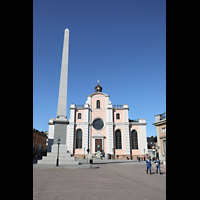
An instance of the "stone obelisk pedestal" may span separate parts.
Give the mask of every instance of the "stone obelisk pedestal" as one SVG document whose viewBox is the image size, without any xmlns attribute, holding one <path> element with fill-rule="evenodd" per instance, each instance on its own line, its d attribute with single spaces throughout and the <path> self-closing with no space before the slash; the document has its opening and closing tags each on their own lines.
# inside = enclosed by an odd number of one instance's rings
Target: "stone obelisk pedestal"
<svg viewBox="0 0 200 200">
<path fill-rule="evenodd" d="M 64 38 L 61 69 L 60 78 L 59 92 L 58 101 L 57 114 L 56 118 L 50 119 L 49 125 L 53 125 L 54 131 L 53 129 L 54 134 L 54 138 L 50 141 L 54 143 L 51 147 L 51 153 L 47 153 L 47 156 L 42 159 L 43 160 L 38 161 L 38 164 L 56 164 L 57 155 L 58 149 L 58 144 L 57 140 L 60 139 L 59 152 L 59 164 L 78 164 L 78 161 L 74 161 L 74 158 L 70 156 L 70 155 L 67 151 L 66 139 L 67 131 L 67 124 L 69 123 L 67 119 L 66 113 L 67 105 L 67 91 L 68 71 L 68 64 L 69 44 L 69 30 L 65 28 Z"/>
</svg>

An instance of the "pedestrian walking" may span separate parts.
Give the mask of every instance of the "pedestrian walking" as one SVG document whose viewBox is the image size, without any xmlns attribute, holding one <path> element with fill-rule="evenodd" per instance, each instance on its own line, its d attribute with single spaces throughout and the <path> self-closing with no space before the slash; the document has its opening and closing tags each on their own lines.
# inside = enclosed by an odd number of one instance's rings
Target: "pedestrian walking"
<svg viewBox="0 0 200 200">
<path fill-rule="evenodd" d="M 146 172 L 148 175 L 148 169 L 150 172 L 151 175 L 151 162 L 149 158 L 150 157 L 147 157 L 146 161 L 146 165 L 147 169 Z"/>
<path fill-rule="evenodd" d="M 158 157 L 157 157 L 155 162 L 156 166 L 156 172 L 158 175 L 158 168 L 161 175 L 160 165 L 160 161 Z"/>
<path fill-rule="evenodd" d="M 140 157 L 138 157 L 138 161 L 140 162 Z"/>
</svg>

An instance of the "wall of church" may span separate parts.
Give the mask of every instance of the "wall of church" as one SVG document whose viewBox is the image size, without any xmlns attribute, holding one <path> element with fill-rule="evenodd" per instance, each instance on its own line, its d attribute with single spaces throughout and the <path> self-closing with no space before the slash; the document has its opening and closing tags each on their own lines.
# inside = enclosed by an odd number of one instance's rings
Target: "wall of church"
<svg viewBox="0 0 200 200">
<path fill-rule="evenodd" d="M 138 149 L 132 149 L 132 155 L 140 155 L 141 153 L 141 140 L 139 126 L 131 126 L 130 129 L 130 134 L 132 130 L 136 130 L 137 131 L 138 143 Z"/>
<path fill-rule="evenodd" d="M 92 109 L 96 109 L 96 104 L 97 100 L 100 100 L 100 109 L 106 109 L 106 99 L 105 95 L 101 94 L 96 94 L 92 96 L 91 101 L 91 105 L 90 105 Z"/>
<path fill-rule="evenodd" d="M 76 123 L 80 123 L 79 122 L 81 123 L 84 122 L 84 109 L 76 109 L 75 114 L 75 119 Z M 79 112 L 81 114 L 81 118 L 79 120 L 78 117 Z"/>
<path fill-rule="evenodd" d="M 95 145 L 96 144 L 92 142 L 95 141 L 92 136 L 96 135 L 98 133 L 105 136 L 106 138 L 106 99 L 105 95 L 99 94 L 94 94 L 91 99 L 91 103 L 90 108 L 91 106 L 92 112 L 90 113 L 90 117 L 91 123 L 97 118 L 101 118 L 104 122 L 104 126 L 102 130 L 97 130 L 92 127 L 94 126 L 91 126 L 91 139 L 90 137 L 91 145 L 91 153 L 96 153 L 92 151 L 94 150 Z M 107 152 L 107 143 L 105 138 L 104 141 L 104 152 Z M 100 102 L 100 108 L 97 108 L 97 100 L 101 101 Z"/>
<path fill-rule="evenodd" d="M 120 108 L 115 108 L 113 111 L 113 121 L 115 125 L 114 130 L 114 134 L 117 129 L 119 129 L 121 132 L 121 137 L 122 149 L 115 149 L 115 155 L 121 157 L 123 155 L 124 159 L 128 153 L 129 155 L 130 153 L 130 148 L 127 147 L 126 148 L 127 143 L 129 145 L 130 142 L 129 137 L 129 130 L 127 133 L 127 124 L 125 122 L 125 114 L 124 109 Z M 128 117 L 127 115 L 126 118 Z M 127 148 L 128 148 L 128 152 L 127 149 Z M 128 137 L 127 135 L 128 133 Z"/>
<path fill-rule="evenodd" d="M 75 149 L 75 154 L 84 154 L 83 150 L 84 151 L 83 149 L 82 149 Z M 85 152 L 86 152 L 87 151 L 85 151 Z"/>
<path fill-rule="evenodd" d="M 122 142 L 121 140 L 122 144 L 122 149 L 115 149 L 115 155 L 125 155 L 126 154 L 125 151 L 125 127 L 121 125 L 120 127 L 120 125 L 116 125 L 115 129 L 114 127 L 114 133 L 118 128 L 121 132 L 121 136 Z"/>
<path fill-rule="evenodd" d="M 113 112 L 113 119 L 114 123 L 124 123 L 124 110 L 122 109 L 114 109 Z M 120 119 L 117 119 L 116 115 L 118 112 Z"/>
<path fill-rule="evenodd" d="M 76 141 L 76 131 L 79 129 L 83 130 L 82 131 L 82 148 L 80 149 L 81 148 L 76 148 L 76 142 L 74 142 L 74 143 L 75 147 L 74 145 L 75 153 L 76 154 L 83 154 L 84 152 L 83 148 L 84 149 L 83 141 L 84 135 L 84 129 L 83 125 L 81 125 L 79 124 L 78 126 L 78 123 L 75 129 L 74 136 L 75 139 L 73 140 Z"/>
<path fill-rule="evenodd" d="M 101 133 L 100 134 L 105 136 L 106 138 L 106 126 L 104 123 L 104 128 L 101 130 L 96 130 L 92 127 L 94 126 L 91 126 L 91 140 L 90 139 L 91 143 L 91 153 L 96 153 L 94 152 L 93 151 L 95 145 L 96 144 L 92 142 L 93 140 L 92 139 L 93 137 L 92 136 L 96 135 L 97 133 Z M 104 142 L 104 152 L 107 152 L 107 142 L 105 137 Z M 100 117 L 104 120 L 105 123 L 105 118 L 104 118 L 100 115 L 97 116 Z M 95 120 L 95 117 L 94 118 Z"/>
<path fill-rule="evenodd" d="M 76 108 L 75 111 L 75 119 L 76 127 L 74 133 L 74 153 L 78 155 L 80 154 L 84 154 L 84 137 L 86 133 L 85 134 L 84 127 L 84 119 L 85 121 L 84 117 L 85 117 L 84 113 L 84 109 L 80 109 Z M 80 149 L 76 148 L 76 131 L 79 129 L 83 130 L 82 131 L 82 148 Z M 87 147 L 85 147 L 85 152 L 86 154 Z M 80 156 L 75 156 L 78 157 Z"/>
</svg>

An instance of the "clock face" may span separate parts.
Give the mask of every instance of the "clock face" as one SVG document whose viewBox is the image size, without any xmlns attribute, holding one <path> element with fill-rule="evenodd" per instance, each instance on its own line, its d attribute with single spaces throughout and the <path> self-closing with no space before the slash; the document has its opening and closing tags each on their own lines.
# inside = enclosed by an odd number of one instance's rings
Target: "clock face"
<svg viewBox="0 0 200 200">
<path fill-rule="evenodd" d="M 97 130 L 101 130 L 103 128 L 104 124 L 105 123 L 101 120 L 103 119 L 97 118 L 99 119 L 95 119 L 93 122 L 93 128 Z"/>
</svg>

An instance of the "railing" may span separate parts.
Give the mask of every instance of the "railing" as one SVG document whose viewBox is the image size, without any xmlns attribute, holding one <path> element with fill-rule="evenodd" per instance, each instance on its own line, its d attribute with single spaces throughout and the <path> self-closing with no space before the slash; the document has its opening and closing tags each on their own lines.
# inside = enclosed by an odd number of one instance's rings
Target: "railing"
<svg viewBox="0 0 200 200">
<path fill-rule="evenodd" d="M 75 104 L 75 108 L 84 108 L 84 105 L 82 104 L 78 104 L 80 105 Z"/>
<path fill-rule="evenodd" d="M 160 120 L 162 120 L 166 119 L 166 113 L 164 113 L 160 115 Z"/>
<path fill-rule="evenodd" d="M 130 119 L 129 118 L 129 122 L 139 122 L 139 119 L 132 119 L 134 120 Z"/>
<path fill-rule="evenodd" d="M 113 105 L 113 108 L 123 108 L 123 105 Z"/>
</svg>

